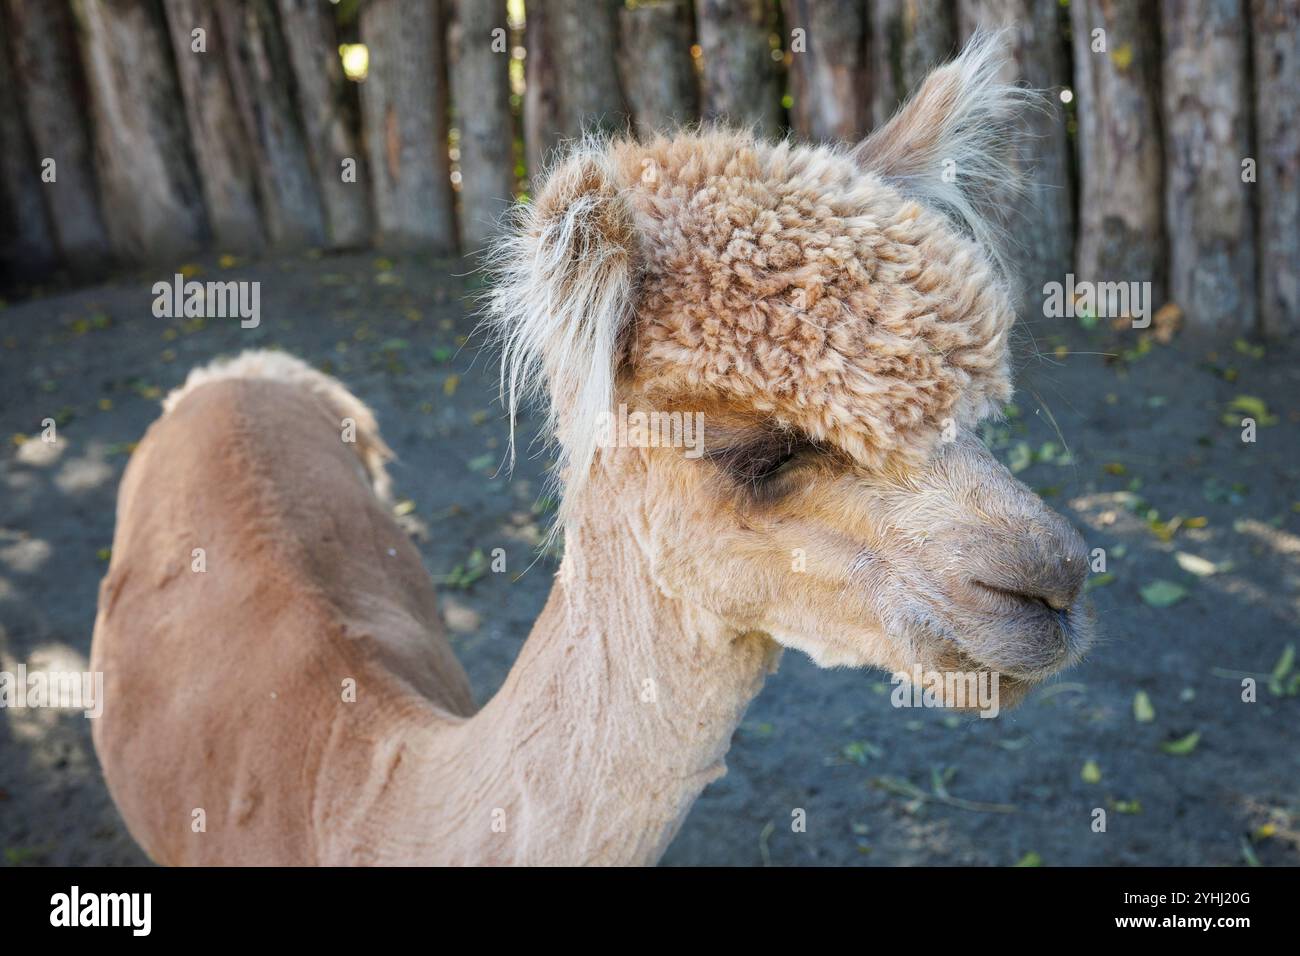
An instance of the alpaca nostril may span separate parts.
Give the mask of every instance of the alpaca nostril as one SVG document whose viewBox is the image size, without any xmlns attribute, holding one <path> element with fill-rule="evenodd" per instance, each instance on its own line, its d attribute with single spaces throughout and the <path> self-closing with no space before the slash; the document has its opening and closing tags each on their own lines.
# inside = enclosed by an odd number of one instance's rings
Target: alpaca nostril
<svg viewBox="0 0 1300 956">
<path fill-rule="evenodd" d="M 979 581 L 977 585 L 985 590 L 1014 599 L 1028 606 L 1041 608 L 1057 616 L 1068 615 L 1074 601 L 1055 594 L 1049 594 L 1031 586 L 1010 587 Z"/>
<path fill-rule="evenodd" d="M 1087 574 L 1088 563 L 1082 540 L 1066 525 L 1070 536 L 1060 535 L 1049 545 L 1022 549 L 1016 560 L 996 574 L 977 580 L 977 584 L 989 590 L 1013 597 L 1027 605 L 1040 606 L 1067 621 L 1070 610 L 1076 606 L 1082 594 Z"/>
<path fill-rule="evenodd" d="M 1056 569 L 1045 571 L 1039 585 L 1033 592 L 1046 605 L 1055 612 L 1064 613 L 1074 606 L 1080 598 L 1086 578 L 1086 562 L 1081 560 L 1073 561 L 1066 557 Z"/>
<path fill-rule="evenodd" d="M 1065 611 L 1070 610 L 1083 592 L 1083 575 L 1075 575 L 1073 568 L 1066 568 L 1060 579 L 1050 581 L 1050 586 L 1040 593 L 1043 603 L 1055 611 Z"/>
<path fill-rule="evenodd" d="M 1039 565 L 1031 575 L 1034 585 L 1033 590 L 1054 610 L 1059 611 L 1071 609 L 1081 597 L 1088 573 L 1088 555 L 1086 545 L 1079 533 L 1061 516 L 1053 514 L 1054 521 L 1050 522 L 1048 534 L 1039 550 Z"/>
<path fill-rule="evenodd" d="M 1085 544 L 1080 536 L 1071 527 L 1070 532 L 1071 540 L 1066 543 L 1067 551 L 1062 560 L 1062 567 L 1064 571 L 1064 585 L 1055 597 L 1054 605 L 1059 609 L 1067 609 L 1075 605 L 1082 595 L 1089 571 L 1088 555 Z"/>
</svg>

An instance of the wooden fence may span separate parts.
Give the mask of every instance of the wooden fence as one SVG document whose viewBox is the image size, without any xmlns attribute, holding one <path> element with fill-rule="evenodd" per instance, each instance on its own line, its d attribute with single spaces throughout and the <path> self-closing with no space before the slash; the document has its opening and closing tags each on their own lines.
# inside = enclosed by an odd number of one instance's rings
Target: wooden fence
<svg viewBox="0 0 1300 956">
<path fill-rule="evenodd" d="M 1079 280 L 1150 282 L 1156 304 L 1176 301 L 1197 330 L 1282 335 L 1300 323 L 1300 127 L 1300 0 L 365 0 L 0 0 L 0 259 L 7 281 L 167 259 L 210 248 L 245 252 L 268 247 L 415 247 L 444 255 L 483 248 L 500 214 L 556 145 L 586 129 L 642 131 L 719 117 L 807 140 L 855 140 L 883 121 L 932 66 L 944 60 L 979 26 L 1006 27 L 1014 78 L 1050 92 L 1050 108 L 1029 117 L 1034 139 L 1020 162 L 1032 188 L 1007 212 L 1029 292 L 1073 272 Z"/>
</svg>

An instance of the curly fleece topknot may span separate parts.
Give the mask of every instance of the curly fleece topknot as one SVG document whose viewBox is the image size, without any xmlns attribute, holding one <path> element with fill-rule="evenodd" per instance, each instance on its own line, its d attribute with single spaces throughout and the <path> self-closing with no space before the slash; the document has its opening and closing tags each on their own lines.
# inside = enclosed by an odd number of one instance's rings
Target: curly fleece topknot
<svg viewBox="0 0 1300 956">
<path fill-rule="evenodd" d="M 934 72 L 892 121 L 855 149 L 763 143 L 747 132 L 703 130 L 641 143 L 585 141 L 558 163 L 497 248 L 498 274 L 489 309 L 504 346 L 502 381 L 512 416 L 521 397 L 546 386 L 570 493 L 596 458 L 599 415 L 612 409 L 620 370 L 645 394 L 730 399 L 819 440 L 837 445 L 867 467 L 916 466 L 927 459 L 947 426 L 973 423 L 1009 398 L 1008 337 L 1014 314 L 998 268 L 994 233 L 979 214 L 980 188 L 998 175 L 1008 127 L 1026 93 L 998 82 L 997 37 L 984 35 L 973 40 L 959 59 Z"/>
</svg>

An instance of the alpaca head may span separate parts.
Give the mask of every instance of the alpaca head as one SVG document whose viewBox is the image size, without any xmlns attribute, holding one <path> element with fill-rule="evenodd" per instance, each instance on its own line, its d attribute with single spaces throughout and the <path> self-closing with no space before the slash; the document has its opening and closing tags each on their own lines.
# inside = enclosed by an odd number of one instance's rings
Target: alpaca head
<svg viewBox="0 0 1300 956">
<path fill-rule="evenodd" d="M 826 665 L 878 666 L 897 671 L 997 671 L 1004 687 L 1023 687 L 1077 659 L 1089 641 L 1089 615 L 1082 597 L 1087 555 L 1077 532 L 1004 469 L 971 433 L 974 425 L 1009 399 L 1008 336 L 1013 320 L 993 230 L 981 214 L 981 188 L 1002 177 L 1006 130 L 1025 94 L 998 83 L 994 41 L 985 37 L 931 76 L 893 120 L 854 150 L 766 143 L 740 132 L 705 130 L 647 142 L 584 143 L 558 163 L 500 248 L 501 273 L 491 308 L 505 347 L 502 382 L 511 407 L 531 389 L 546 393 L 565 487 L 561 523 L 616 499 L 645 515 L 647 561 L 661 590 L 711 611 L 738 630 L 762 632 Z"/>
</svg>

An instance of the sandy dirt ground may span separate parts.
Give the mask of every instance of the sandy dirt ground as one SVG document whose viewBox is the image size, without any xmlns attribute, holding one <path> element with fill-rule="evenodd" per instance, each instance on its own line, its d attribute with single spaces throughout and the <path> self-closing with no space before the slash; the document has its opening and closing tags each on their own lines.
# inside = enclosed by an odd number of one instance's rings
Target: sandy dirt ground
<svg viewBox="0 0 1300 956">
<path fill-rule="evenodd" d="M 673 865 L 1159 864 L 1296 865 L 1300 860 L 1300 684 L 1285 648 L 1300 642 L 1300 370 L 1294 349 L 1229 342 L 1210 348 L 1070 319 L 1039 319 L 1022 327 L 1017 347 L 1020 389 L 1006 420 L 985 428 L 986 439 L 1023 479 L 1071 517 L 1108 562 L 1091 584 L 1105 636 L 1086 661 L 995 720 L 891 707 L 887 674 L 825 670 L 790 651 L 736 734 L 725 777 L 705 791 L 663 861 Z M 495 397 L 494 358 L 478 348 L 470 299 L 481 285 L 466 263 L 307 254 L 253 262 L 204 257 L 186 265 L 196 277 L 261 281 L 261 325 L 245 331 L 236 320 L 162 320 L 151 315 L 152 284 L 175 270 L 134 274 L 97 286 L 8 302 L 0 315 L 0 665 L 84 669 L 100 582 L 111 546 L 117 485 L 134 443 L 159 412 L 158 400 L 195 365 L 248 346 L 284 348 L 339 376 L 378 412 L 385 436 L 401 457 L 393 472 L 400 514 L 440 587 L 454 642 L 481 703 L 499 687 L 548 591 L 554 562 L 532 558 L 551 509 L 542 494 L 545 453 L 523 459 L 512 477 L 496 474 L 508 433 Z M 0 865 L 143 864 L 102 783 L 86 719 L 65 711 L 0 709 Z M 514 574 L 481 573 L 481 556 L 505 547 Z M 1241 417 L 1257 419 L 1257 441 L 1241 441 Z M 46 418 L 57 421 L 58 443 L 38 439 Z M 1106 832 L 1092 832 L 1095 808 L 1107 810 Z M 1242 701 L 1243 678 L 1257 682 L 1257 700 Z M 806 832 L 792 830 L 793 810 L 806 812 Z"/>
</svg>

